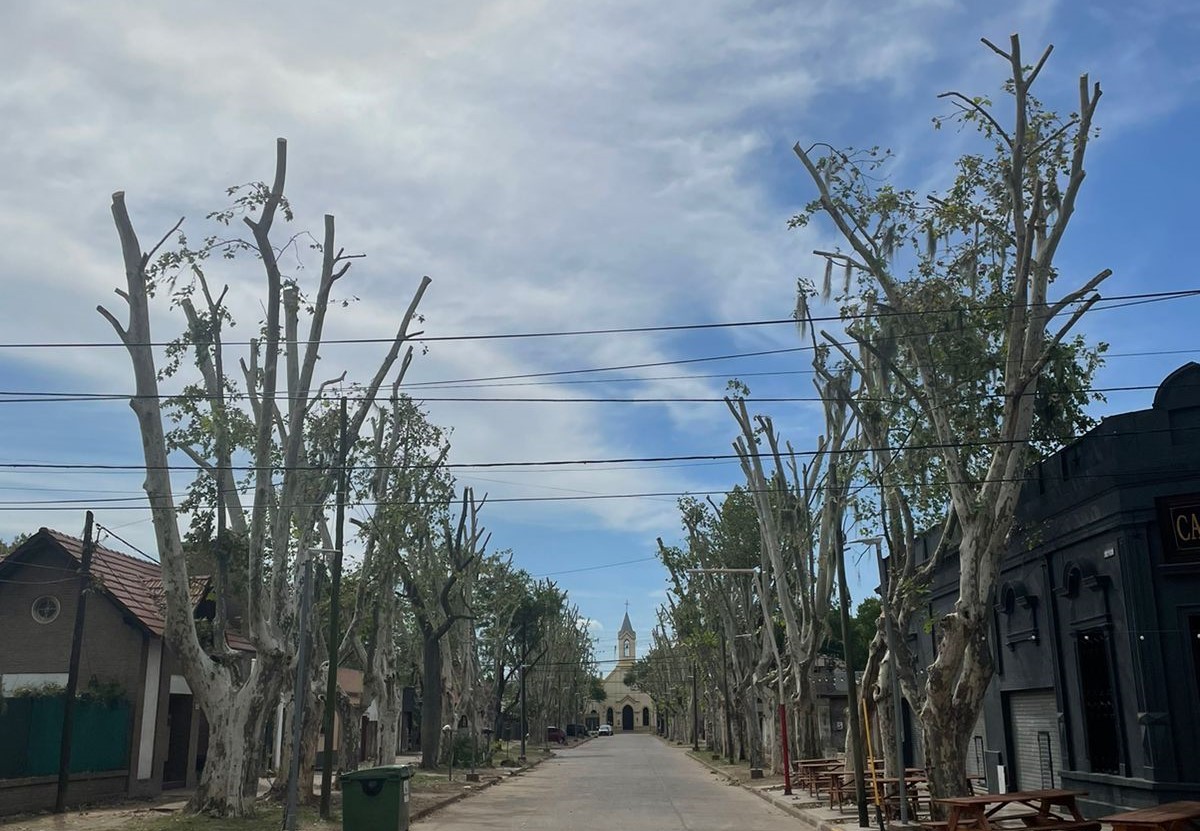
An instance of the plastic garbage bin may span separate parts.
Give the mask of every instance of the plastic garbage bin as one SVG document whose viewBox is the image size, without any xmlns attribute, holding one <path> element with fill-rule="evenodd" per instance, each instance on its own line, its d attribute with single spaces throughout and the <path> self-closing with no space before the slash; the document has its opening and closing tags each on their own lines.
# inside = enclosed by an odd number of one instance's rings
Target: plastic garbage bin
<svg viewBox="0 0 1200 831">
<path fill-rule="evenodd" d="M 345 774 L 341 777 L 343 797 L 342 812 L 342 831 L 406 831 L 409 827 L 409 781 L 412 776 L 411 766 L 403 765 L 392 765 L 358 770 Z"/>
</svg>

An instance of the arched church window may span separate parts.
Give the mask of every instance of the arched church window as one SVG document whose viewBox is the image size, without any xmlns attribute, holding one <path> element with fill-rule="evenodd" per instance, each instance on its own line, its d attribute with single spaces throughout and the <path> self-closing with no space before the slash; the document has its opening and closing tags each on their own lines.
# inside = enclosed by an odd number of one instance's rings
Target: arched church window
<svg viewBox="0 0 1200 831">
<path fill-rule="evenodd" d="M 624 649 L 623 656 L 628 658 L 630 654 L 630 643 L 626 640 L 623 644 L 623 651 Z"/>
</svg>

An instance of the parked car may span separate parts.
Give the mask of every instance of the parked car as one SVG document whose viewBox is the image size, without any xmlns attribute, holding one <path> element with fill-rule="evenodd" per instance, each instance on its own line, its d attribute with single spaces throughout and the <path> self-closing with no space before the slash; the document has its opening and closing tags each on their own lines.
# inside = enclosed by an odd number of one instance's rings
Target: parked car
<svg viewBox="0 0 1200 831">
<path fill-rule="evenodd" d="M 608 724 L 601 724 L 598 729 L 598 736 L 611 736 L 613 732 L 612 726 Z"/>
<path fill-rule="evenodd" d="M 566 744 L 567 740 L 566 732 L 561 728 L 554 726 L 547 726 L 547 740 L 551 742 L 562 744 Z"/>
</svg>

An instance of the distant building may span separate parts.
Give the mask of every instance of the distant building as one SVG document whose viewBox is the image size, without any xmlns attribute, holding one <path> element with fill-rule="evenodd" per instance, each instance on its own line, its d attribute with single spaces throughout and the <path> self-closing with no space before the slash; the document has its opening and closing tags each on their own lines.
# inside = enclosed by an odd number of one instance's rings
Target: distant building
<svg viewBox="0 0 1200 831">
<path fill-rule="evenodd" d="M 603 723 L 611 725 L 615 731 L 654 730 L 657 722 L 654 704 L 649 694 L 627 687 L 623 678 L 633 667 L 636 660 L 636 646 L 637 636 L 626 613 L 617 636 L 618 648 L 616 664 L 603 682 L 606 698 L 604 702 L 591 702 L 587 718 L 588 726 Z"/>
</svg>

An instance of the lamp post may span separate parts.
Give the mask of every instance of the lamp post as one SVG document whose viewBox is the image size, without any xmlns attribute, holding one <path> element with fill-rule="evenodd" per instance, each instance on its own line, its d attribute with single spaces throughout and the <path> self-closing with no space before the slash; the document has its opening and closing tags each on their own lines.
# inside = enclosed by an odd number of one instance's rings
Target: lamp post
<svg viewBox="0 0 1200 831">
<path fill-rule="evenodd" d="M 879 592 L 885 623 L 885 632 L 889 654 L 891 658 L 891 682 L 894 711 L 894 728 L 899 807 L 899 821 L 902 826 L 908 823 L 908 809 L 906 798 L 905 767 L 903 753 L 902 733 L 903 729 L 902 714 L 902 701 L 897 658 L 897 635 L 888 594 L 888 577 L 882 553 L 881 537 L 873 537 L 853 541 L 874 546 L 880 578 Z"/>
</svg>

